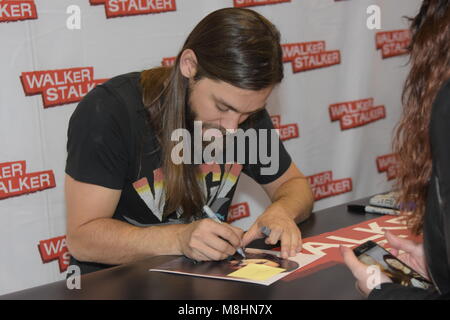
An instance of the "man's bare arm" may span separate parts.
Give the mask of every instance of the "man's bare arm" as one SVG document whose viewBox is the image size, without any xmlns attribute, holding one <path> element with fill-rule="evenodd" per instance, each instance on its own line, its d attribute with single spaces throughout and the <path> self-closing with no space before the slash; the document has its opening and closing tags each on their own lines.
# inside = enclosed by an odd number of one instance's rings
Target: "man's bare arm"
<svg viewBox="0 0 450 320">
<path fill-rule="evenodd" d="M 234 253 L 240 242 L 243 231 L 235 227 L 224 224 L 219 224 L 209 219 L 205 219 L 189 224 L 181 224 L 145 227 L 137 227 L 112 218 L 120 198 L 121 190 L 116 190 L 77 181 L 66 174 L 65 190 L 67 213 L 67 242 L 70 253 L 77 259 L 81 261 L 116 265 L 136 261 L 150 256 L 161 255 L 185 255 L 197 260 L 221 260 Z"/>
<path fill-rule="evenodd" d="M 157 226 L 145 228 L 137 227 L 112 218 L 121 194 L 121 190 L 116 190 L 77 181 L 66 174 L 65 193 L 67 208 L 67 238 L 69 250 L 74 257 L 81 261 L 109 264 L 120 264 L 141 259 L 148 256 L 166 254 L 181 254 L 177 241 L 177 234 L 183 227 L 179 225 L 173 225 L 161 227 Z"/>
<path fill-rule="evenodd" d="M 306 177 L 298 169 L 293 162 L 289 168 L 282 177 L 273 182 L 263 186 L 264 189 L 271 199 L 273 206 L 280 206 L 293 218 L 296 223 L 304 222 L 303 221 L 310 217 L 313 207 L 314 201 L 313 193 Z"/>
</svg>

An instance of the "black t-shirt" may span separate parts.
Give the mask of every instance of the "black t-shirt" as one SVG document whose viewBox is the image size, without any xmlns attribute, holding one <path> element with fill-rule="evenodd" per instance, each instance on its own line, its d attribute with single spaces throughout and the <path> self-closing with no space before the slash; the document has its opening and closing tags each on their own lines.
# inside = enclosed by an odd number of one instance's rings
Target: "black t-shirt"
<svg viewBox="0 0 450 320">
<path fill-rule="evenodd" d="M 142 92 L 139 82 L 140 72 L 133 72 L 115 77 L 91 90 L 78 105 L 70 119 L 68 131 L 67 158 L 65 172 L 75 180 L 122 191 L 118 205 L 112 218 L 141 227 L 169 223 L 183 223 L 180 210 L 169 215 L 162 216 L 164 205 L 164 175 L 161 169 L 161 151 L 155 135 L 147 121 L 147 116 L 142 100 Z M 241 172 L 243 172 L 260 184 L 267 184 L 277 179 L 287 170 L 291 163 L 291 158 L 279 140 L 279 162 L 278 171 L 272 175 L 261 174 L 262 163 L 242 164 L 236 163 L 225 165 L 200 164 L 198 179 L 208 204 L 222 221 L 226 221 L 230 204 Z M 274 129 L 268 111 L 263 111 L 253 125 L 254 129 Z M 80 266 L 82 274 L 109 267 L 102 264 L 82 262 L 72 257 L 71 263 Z"/>
</svg>

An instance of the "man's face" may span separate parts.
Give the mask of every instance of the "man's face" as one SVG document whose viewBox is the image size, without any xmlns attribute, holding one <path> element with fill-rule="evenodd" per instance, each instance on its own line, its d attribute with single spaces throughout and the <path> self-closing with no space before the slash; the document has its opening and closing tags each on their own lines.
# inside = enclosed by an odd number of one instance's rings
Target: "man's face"
<svg viewBox="0 0 450 320">
<path fill-rule="evenodd" d="M 251 115 L 265 108 L 267 99 L 272 91 L 273 86 L 258 91 L 241 89 L 222 81 L 214 81 L 208 78 L 204 78 L 196 82 L 190 84 L 189 107 L 194 121 L 203 121 L 203 130 L 214 128 L 221 130 L 224 135 L 226 130 L 233 131 Z"/>
</svg>

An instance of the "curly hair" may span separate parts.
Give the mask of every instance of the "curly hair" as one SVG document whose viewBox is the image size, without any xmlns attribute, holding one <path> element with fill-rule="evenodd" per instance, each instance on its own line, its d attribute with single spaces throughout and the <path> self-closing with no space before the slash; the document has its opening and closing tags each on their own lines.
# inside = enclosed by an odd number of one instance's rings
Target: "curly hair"
<svg viewBox="0 0 450 320">
<path fill-rule="evenodd" d="M 399 193 L 399 202 L 403 213 L 409 211 L 407 217 L 408 225 L 413 233 L 418 235 L 422 232 L 428 186 L 432 170 L 431 150 L 429 136 L 429 128 L 432 105 L 439 89 L 450 76 L 450 0 L 424 0 L 417 16 L 411 19 L 411 26 L 412 40 L 409 48 L 411 68 L 403 88 L 402 97 L 403 111 L 401 120 L 396 127 L 393 142 L 393 148 L 398 158 L 399 164 L 396 183 L 396 188 Z"/>
</svg>

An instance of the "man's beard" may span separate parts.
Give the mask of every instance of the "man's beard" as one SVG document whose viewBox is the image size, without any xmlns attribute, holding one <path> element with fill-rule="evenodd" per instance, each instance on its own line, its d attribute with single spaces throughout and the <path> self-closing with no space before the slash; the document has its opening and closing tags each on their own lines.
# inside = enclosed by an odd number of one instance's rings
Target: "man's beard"
<svg viewBox="0 0 450 320">
<path fill-rule="evenodd" d="M 195 130 L 199 131 L 199 125 L 194 123 L 199 118 L 197 113 L 193 110 L 191 100 L 191 87 L 187 90 L 185 108 L 185 127 L 189 132 L 191 136 L 191 155 L 197 154 L 199 156 L 203 159 L 203 154 L 206 147 L 214 143 L 214 148 L 218 153 L 212 155 L 219 163 L 223 163 L 224 159 L 230 160 L 227 157 L 227 147 L 229 142 L 232 143 L 239 130 L 229 130 L 217 124 L 208 122 L 201 121 L 201 143 L 194 143 L 194 132 Z M 216 136 L 217 132 L 214 133 L 210 131 L 209 134 L 210 139 L 205 138 L 205 134 L 207 130 L 217 129 L 220 132 L 219 143 L 214 140 L 217 140 Z M 236 146 L 230 145 L 229 147 L 233 160 L 236 156 Z"/>
</svg>

